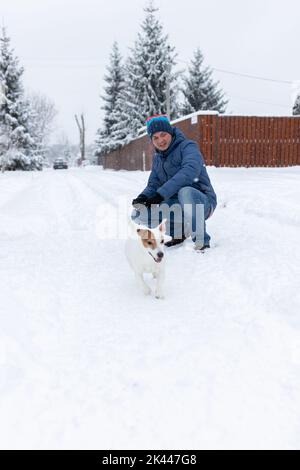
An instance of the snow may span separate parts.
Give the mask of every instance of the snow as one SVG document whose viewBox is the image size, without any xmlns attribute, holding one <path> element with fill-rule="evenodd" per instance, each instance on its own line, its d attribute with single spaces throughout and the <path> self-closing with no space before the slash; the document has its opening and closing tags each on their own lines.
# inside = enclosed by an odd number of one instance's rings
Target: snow
<svg viewBox="0 0 300 470">
<path fill-rule="evenodd" d="M 162 300 L 144 296 L 138 289 L 124 254 L 124 239 L 103 239 L 98 235 L 108 219 L 99 217 L 103 204 L 110 204 L 113 213 L 122 197 L 129 201 L 144 189 L 149 173 L 102 170 L 100 166 L 80 169 L 34 172 L 7 172 L 0 175 L 0 443 L 2 449 L 61 449 L 65 448 L 154 449 L 237 449 L 242 448 L 299 449 L 300 417 L 300 273 L 299 226 L 300 168 L 252 169 L 207 168 L 220 202 L 207 226 L 214 246 L 204 254 L 193 252 L 191 241 L 167 251 L 166 299 Z"/>
</svg>

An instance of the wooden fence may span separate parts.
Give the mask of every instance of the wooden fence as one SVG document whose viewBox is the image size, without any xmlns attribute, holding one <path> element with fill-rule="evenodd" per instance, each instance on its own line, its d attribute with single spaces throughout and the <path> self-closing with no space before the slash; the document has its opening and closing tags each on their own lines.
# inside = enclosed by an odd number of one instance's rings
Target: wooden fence
<svg viewBox="0 0 300 470">
<path fill-rule="evenodd" d="M 219 167 L 282 167 L 300 165 L 300 116 L 288 117 L 272 117 L 234 116 L 218 115 L 217 113 L 205 114 L 200 113 L 171 123 L 181 129 L 187 137 L 198 143 L 207 165 Z M 133 170 L 150 170 L 153 152 L 153 147 L 146 135 L 133 141 L 126 146 L 102 157 L 103 167 L 107 168 Z"/>
</svg>

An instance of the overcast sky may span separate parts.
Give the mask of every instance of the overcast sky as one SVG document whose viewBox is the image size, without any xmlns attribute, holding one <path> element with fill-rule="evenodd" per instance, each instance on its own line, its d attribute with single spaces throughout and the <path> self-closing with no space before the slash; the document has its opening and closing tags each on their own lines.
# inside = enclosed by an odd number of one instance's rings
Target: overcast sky
<svg viewBox="0 0 300 470">
<path fill-rule="evenodd" d="M 59 139 L 64 132 L 73 143 L 78 140 L 74 114 L 84 112 L 86 118 L 88 143 L 94 140 L 96 130 L 101 123 L 100 96 L 105 71 L 113 41 L 118 41 L 123 56 L 128 55 L 128 48 L 132 47 L 144 15 L 145 0 L 0 0 L 0 14 L 16 53 L 25 69 L 24 84 L 27 90 L 42 92 L 54 101 L 59 111 L 56 135 Z M 205 57 L 205 64 L 217 69 L 281 81 L 300 82 L 300 62 L 299 58 L 300 32 L 300 4 L 299 0 L 193 0 L 157 0 L 158 14 L 171 43 L 178 53 L 178 66 L 184 70 L 196 47 L 200 47 Z M 227 112 L 232 114 L 291 115 L 294 88 L 292 84 L 251 79 L 214 70 L 214 78 L 219 81 L 229 100 Z"/>
</svg>

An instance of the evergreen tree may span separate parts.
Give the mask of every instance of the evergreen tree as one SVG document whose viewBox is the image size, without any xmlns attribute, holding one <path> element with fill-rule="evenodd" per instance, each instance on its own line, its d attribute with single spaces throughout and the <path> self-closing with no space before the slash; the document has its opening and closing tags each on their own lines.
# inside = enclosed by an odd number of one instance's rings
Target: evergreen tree
<svg viewBox="0 0 300 470">
<path fill-rule="evenodd" d="M 146 15 L 141 27 L 141 31 L 138 35 L 137 39 L 125 66 L 126 75 L 125 86 L 120 96 L 116 110 L 117 116 L 116 123 L 112 129 L 112 134 L 116 142 L 121 144 L 125 144 L 137 135 L 140 128 L 145 126 L 145 122 L 146 118 L 154 114 L 167 113 L 167 89 L 169 83 L 170 93 L 170 110 L 171 118 L 175 118 L 178 114 L 177 93 L 178 92 L 177 81 L 178 74 L 172 72 L 175 62 L 175 58 L 174 49 L 168 45 L 168 36 L 163 34 L 163 28 L 155 14 L 157 10 L 154 6 L 151 0 L 145 9 Z"/>
<path fill-rule="evenodd" d="M 293 109 L 293 115 L 300 115 L 300 94 L 299 94 L 296 99 Z"/>
<path fill-rule="evenodd" d="M 29 170 L 42 169 L 42 158 L 39 153 L 39 146 L 35 138 L 33 130 L 31 127 L 33 115 L 29 103 L 24 97 L 24 93 L 21 79 L 24 69 L 19 66 L 18 58 L 14 56 L 14 51 L 10 47 L 10 40 L 3 27 L 0 39 L 0 80 L 2 91 L 2 99 L 0 103 L 0 130 L 1 134 L 0 147 L 0 166 L 2 170 L 16 170 L 14 169 Z"/>
<path fill-rule="evenodd" d="M 198 47 L 194 54 L 194 58 L 191 62 L 191 65 L 188 69 L 188 76 L 183 78 L 184 84 L 182 91 L 185 99 L 182 108 L 182 112 L 184 115 L 201 110 L 213 110 L 221 113 L 225 112 L 226 106 L 228 102 L 224 98 L 224 93 L 220 90 L 218 88 L 219 83 L 212 80 L 212 72 L 209 67 L 203 68 L 203 62 L 204 58 L 201 51 Z"/>
<path fill-rule="evenodd" d="M 111 135 L 113 126 L 118 124 L 117 102 L 120 95 L 124 87 L 124 69 L 122 63 L 122 59 L 119 50 L 117 42 L 114 42 L 111 54 L 110 55 L 110 63 L 107 69 L 107 74 L 103 77 L 107 85 L 104 87 L 105 94 L 101 97 L 104 102 L 104 104 L 101 109 L 105 111 L 102 127 L 98 129 L 97 134 L 95 155 L 100 155 L 114 149 L 117 145 L 114 141 L 114 139 Z"/>
</svg>

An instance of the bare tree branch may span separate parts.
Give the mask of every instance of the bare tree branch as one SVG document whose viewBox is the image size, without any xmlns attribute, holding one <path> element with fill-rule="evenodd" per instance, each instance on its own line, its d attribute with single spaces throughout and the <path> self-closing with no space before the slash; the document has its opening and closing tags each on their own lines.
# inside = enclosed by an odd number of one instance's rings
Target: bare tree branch
<svg viewBox="0 0 300 470">
<path fill-rule="evenodd" d="M 81 155 L 80 160 L 80 166 L 85 159 L 85 125 L 84 116 L 82 113 L 80 117 L 81 119 L 81 126 L 77 115 L 75 113 L 75 120 L 77 124 L 79 130 L 80 146 L 80 151 Z"/>
</svg>

